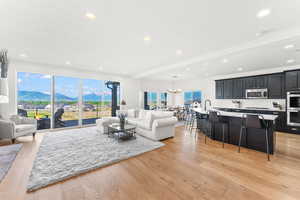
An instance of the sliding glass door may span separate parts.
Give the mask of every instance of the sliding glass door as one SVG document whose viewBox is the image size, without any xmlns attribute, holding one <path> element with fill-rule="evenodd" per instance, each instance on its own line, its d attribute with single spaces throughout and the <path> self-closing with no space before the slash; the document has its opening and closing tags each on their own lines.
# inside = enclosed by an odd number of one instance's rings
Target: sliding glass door
<svg viewBox="0 0 300 200">
<path fill-rule="evenodd" d="M 120 99 L 120 83 L 118 82 L 100 80 L 90 79 L 84 79 L 62 76 L 55 76 L 44 74 L 21 72 L 17 72 L 18 81 L 17 85 L 18 101 L 18 114 L 25 117 L 31 117 L 37 119 L 39 129 L 61 128 L 78 126 L 91 124 L 95 124 L 96 120 L 102 117 L 112 116 L 116 109 L 119 109 Z"/>
<path fill-rule="evenodd" d="M 45 129 L 49 129 L 51 122 L 51 76 L 42 74 L 35 73 L 19 72 L 18 75 L 17 90 L 18 100 L 17 109 L 18 115 L 26 117 L 35 118 L 37 121 L 38 130 Z"/>
<path fill-rule="evenodd" d="M 103 104 L 102 101 L 103 93 L 101 87 L 103 81 L 90 79 L 83 79 L 83 84 L 82 82 L 83 88 L 83 93 L 82 91 L 83 96 L 82 111 L 82 124 L 84 125 L 91 124 L 95 124 L 96 120 L 97 119 L 101 117 L 102 108 Z"/>
<path fill-rule="evenodd" d="M 54 89 L 55 93 L 54 100 L 54 120 L 53 118 L 54 123 L 53 127 L 55 128 L 59 128 L 77 126 L 79 125 L 79 102 L 80 88 L 79 90 L 80 84 L 80 79 L 76 78 L 60 76 L 55 76 L 54 79 Z"/>
</svg>

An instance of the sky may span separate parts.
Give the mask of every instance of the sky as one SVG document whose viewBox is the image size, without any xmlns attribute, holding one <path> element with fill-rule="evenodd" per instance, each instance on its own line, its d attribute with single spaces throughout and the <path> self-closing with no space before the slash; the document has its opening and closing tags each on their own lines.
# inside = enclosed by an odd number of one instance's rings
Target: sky
<svg viewBox="0 0 300 200">
<path fill-rule="evenodd" d="M 18 90 L 31 91 L 36 91 L 41 92 L 46 94 L 50 94 L 51 90 L 51 76 L 49 75 L 33 73 L 22 72 L 18 72 Z M 68 77 L 60 76 L 55 76 L 55 89 L 56 93 L 64 94 L 69 97 L 78 97 L 79 92 L 80 80 L 79 78 Z M 110 91 L 105 85 L 106 81 L 102 80 L 83 79 L 83 95 L 94 93 L 98 95 L 110 95 Z"/>
</svg>

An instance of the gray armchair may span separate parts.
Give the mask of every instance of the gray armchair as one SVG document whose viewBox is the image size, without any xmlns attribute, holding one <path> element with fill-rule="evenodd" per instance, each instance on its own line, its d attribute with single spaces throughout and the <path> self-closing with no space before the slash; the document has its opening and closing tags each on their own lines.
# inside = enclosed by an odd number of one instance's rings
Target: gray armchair
<svg viewBox="0 0 300 200">
<path fill-rule="evenodd" d="M 37 128 L 37 120 L 36 120 L 32 118 L 22 117 L 17 115 L 13 115 L 7 120 L 0 119 L 0 139 L 11 139 L 12 141 L 12 143 L 14 143 L 16 138 L 18 137 L 30 135 L 32 134 L 34 138 Z"/>
</svg>

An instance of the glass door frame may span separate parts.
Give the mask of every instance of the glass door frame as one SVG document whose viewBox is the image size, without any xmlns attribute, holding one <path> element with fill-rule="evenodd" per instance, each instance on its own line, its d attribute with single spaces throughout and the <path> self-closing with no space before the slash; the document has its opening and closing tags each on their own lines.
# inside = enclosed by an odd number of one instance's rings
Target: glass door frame
<svg viewBox="0 0 300 200">
<path fill-rule="evenodd" d="M 54 120 L 55 108 L 54 103 L 55 105 L 55 77 L 58 76 L 66 76 L 64 75 L 59 75 L 49 74 L 41 72 L 30 72 L 26 70 L 16 70 L 15 73 L 15 112 L 18 113 L 18 73 L 24 72 L 27 73 L 40 74 L 47 75 L 51 76 L 50 81 L 51 79 L 50 92 L 50 103 L 51 107 L 50 110 L 51 114 L 50 123 L 50 127 L 49 129 L 45 129 L 37 130 L 38 132 L 42 132 L 47 131 L 68 129 L 85 127 L 94 126 L 97 124 L 89 124 L 83 125 L 82 121 L 83 119 L 83 110 L 82 112 L 83 106 L 83 80 L 86 79 L 90 79 L 88 78 L 80 78 L 71 76 L 67 76 L 65 77 L 77 78 L 79 79 L 78 104 L 78 109 L 79 107 L 78 114 L 78 125 L 76 126 L 65 127 L 59 128 L 55 128 Z M 121 86 L 120 82 L 116 82 L 118 83 L 119 90 L 121 91 L 120 84 Z M 100 80 L 98 79 L 91 79 L 94 80 Z M 108 81 L 106 80 L 101 80 L 104 81 Z"/>
</svg>

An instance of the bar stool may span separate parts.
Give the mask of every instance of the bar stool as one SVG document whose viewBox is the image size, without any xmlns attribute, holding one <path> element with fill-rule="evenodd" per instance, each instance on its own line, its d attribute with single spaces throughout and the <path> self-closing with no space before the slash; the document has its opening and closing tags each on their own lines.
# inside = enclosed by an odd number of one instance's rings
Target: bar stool
<svg viewBox="0 0 300 200">
<path fill-rule="evenodd" d="M 192 111 L 191 115 L 190 124 L 189 128 L 190 132 L 191 133 L 193 129 L 197 129 L 197 116 L 196 112 Z M 195 124 L 196 121 L 196 127 L 194 126 Z"/>
<path fill-rule="evenodd" d="M 209 115 L 208 119 L 210 126 L 209 130 L 210 134 L 210 138 L 212 135 L 212 131 L 213 125 L 217 123 L 222 124 L 222 146 L 224 149 L 225 137 L 225 127 L 226 125 L 228 129 L 228 122 L 225 120 L 220 116 L 220 112 L 214 111 L 209 111 Z M 205 142 L 206 144 L 206 139 L 207 135 L 205 133 Z M 229 135 L 229 132 L 228 133 Z"/>
<path fill-rule="evenodd" d="M 184 125 L 185 129 L 188 129 L 190 122 L 191 117 L 191 113 L 187 110 L 185 114 L 185 121 Z"/>
<path fill-rule="evenodd" d="M 270 161 L 269 152 L 269 145 L 268 128 L 268 123 L 267 123 L 262 115 L 252 115 L 246 114 L 248 115 L 243 115 L 243 119 L 242 124 L 240 131 L 239 142 L 238 153 L 240 153 L 240 148 L 242 136 L 243 134 L 243 130 L 245 130 L 245 135 L 247 138 L 247 128 L 265 129 L 266 145 L 267 155 L 268 161 Z"/>
</svg>

